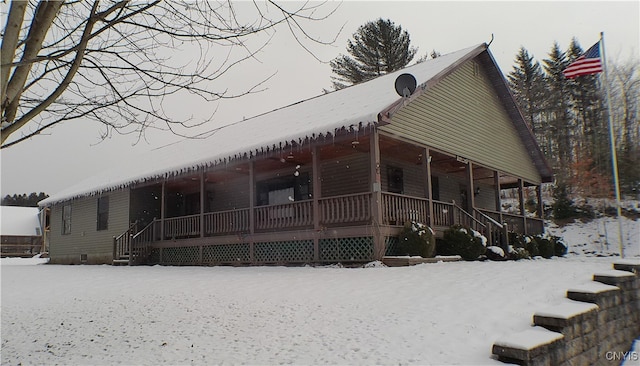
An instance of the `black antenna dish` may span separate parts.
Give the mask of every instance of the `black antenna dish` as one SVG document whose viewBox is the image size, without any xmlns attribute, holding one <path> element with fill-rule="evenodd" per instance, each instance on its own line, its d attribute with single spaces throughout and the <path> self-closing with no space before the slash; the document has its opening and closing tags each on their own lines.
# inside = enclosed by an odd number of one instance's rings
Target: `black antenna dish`
<svg viewBox="0 0 640 366">
<path fill-rule="evenodd" d="M 413 75 L 406 73 L 399 75 L 395 81 L 395 89 L 398 94 L 403 97 L 409 97 L 415 91 L 417 84 L 415 77 Z"/>
</svg>

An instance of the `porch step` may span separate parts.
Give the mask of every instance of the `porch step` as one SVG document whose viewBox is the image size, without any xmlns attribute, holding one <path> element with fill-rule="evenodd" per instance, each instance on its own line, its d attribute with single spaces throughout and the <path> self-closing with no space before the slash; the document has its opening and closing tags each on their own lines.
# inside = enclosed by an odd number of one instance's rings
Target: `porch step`
<svg viewBox="0 0 640 366">
<path fill-rule="evenodd" d="M 127 258 L 122 258 L 118 259 L 114 259 L 112 262 L 112 265 L 128 265 L 129 261 L 129 259 Z"/>
</svg>

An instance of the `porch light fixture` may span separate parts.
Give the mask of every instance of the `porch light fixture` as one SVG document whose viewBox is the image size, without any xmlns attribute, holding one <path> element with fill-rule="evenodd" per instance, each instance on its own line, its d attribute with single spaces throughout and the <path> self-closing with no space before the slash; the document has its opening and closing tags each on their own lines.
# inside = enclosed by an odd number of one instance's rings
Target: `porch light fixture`
<svg viewBox="0 0 640 366">
<path fill-rule="evenodd" d="M 468 164 L 468 159 L 464 158 L 460 156 L 456 156 L 456 160 L 459 162 L 463 163 L 464 164 Z"/>
</svg>

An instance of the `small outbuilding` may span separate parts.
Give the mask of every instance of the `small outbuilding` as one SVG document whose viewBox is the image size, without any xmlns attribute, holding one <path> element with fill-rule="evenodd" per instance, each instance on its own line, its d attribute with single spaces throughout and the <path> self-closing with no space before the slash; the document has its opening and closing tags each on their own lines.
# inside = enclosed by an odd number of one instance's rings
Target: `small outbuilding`
<svg viewBox="0 0 640 366">
<path fill-rule="evenodd" d="M 0 206 L 0 232 L 1 242 L 0 251 L 2 257 L 30 257 L 41 252 L 43 244 L 43 234 L 40 222 L 39 209 L 34 207 Z"/>
</svg>

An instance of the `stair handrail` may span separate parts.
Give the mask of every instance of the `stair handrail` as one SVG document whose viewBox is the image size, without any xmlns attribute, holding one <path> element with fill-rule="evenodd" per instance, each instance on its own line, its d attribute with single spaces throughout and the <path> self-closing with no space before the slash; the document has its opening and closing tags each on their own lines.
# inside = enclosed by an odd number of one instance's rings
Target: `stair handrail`
<svg viewBox="0 0 640 366">
<path fill-rule="evenodd" d="M 130 235 L 130 231 L 136 227 L 138 223 L 137 220 L 130 224 L 130 225 L 128 229 L 118 236 L 113 238 L 115 239 L 113 240 L 120 240 L 126 235 Z"/>
<path fill-rule="evenodd" d="M 113 259 L 115 260 L 120 258 L 120 256 L 126 252 L 126 248 L 131 253 L 131 243 L 133 236 L 133 232 L 137 231 L 137 226 L 138 222 L 137 220 L 130 224 L 130 225 L 126 231 L 116 237 L 115 235 L 113 238 Z M 124 240 L 127 247 L 123 249 L 121 244 Z"/>
<path fill-rule="evenodd" d="M 455 208 L 456 208 L 468 217 L 484 228 L 486 228 L 486 225 L 472 215 L 464 209 L 456 204 L 455 200 L 452 200 L 452 203 Z"/>
<path fill-rule="evenodd" d="M 505 228 L 504 227 L 504 225 L 500 223 L 495 220 L 478 209 L 474 207 L 474 212 L 478 213 L 480 215 L 488 221 L 501 229 Z"/>
<path fill-rule="evenodd" d="M 131 251 L 131 255 L 129 258 L 129 265 L 134 264 L 140 259 L 144 258 L 148 255 L 149 243 L 153 242 L 153 232 L 151 234 L 151 240 L 146 236 L 140 237 L 143 234 L 147 234 L 148 232 L 153 230 L 156 220 L 154 219 L 141 230 L 131 237 L 131 243 L 132 246 Z M 139 254 L 135 249 L 140 249 L 141 251 Z M 141 237 L 141 239 L 140 241 L 136 240 Z"/>
</svg>

